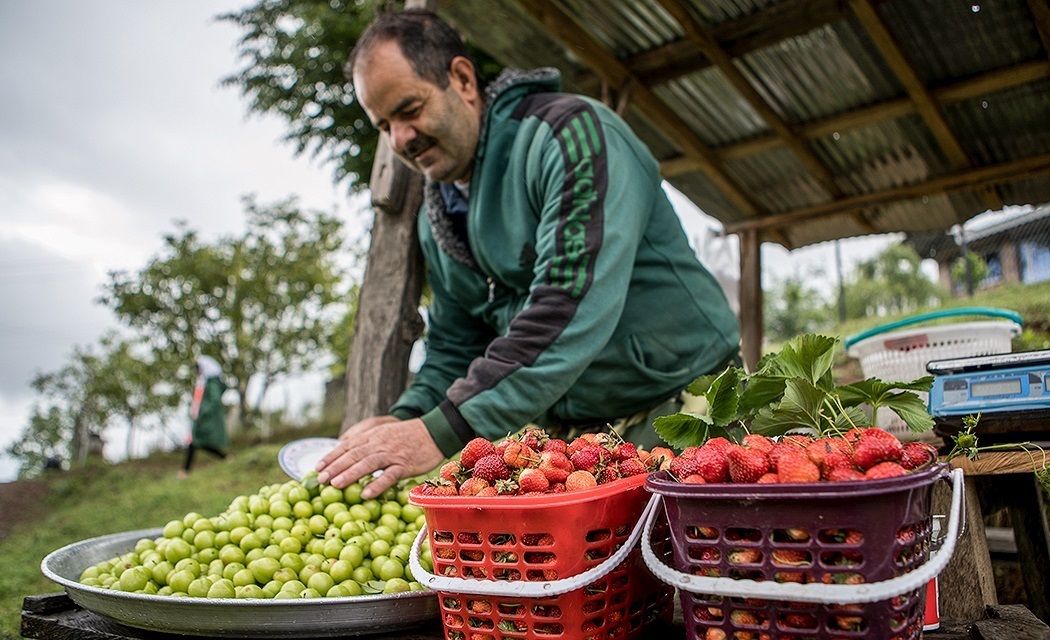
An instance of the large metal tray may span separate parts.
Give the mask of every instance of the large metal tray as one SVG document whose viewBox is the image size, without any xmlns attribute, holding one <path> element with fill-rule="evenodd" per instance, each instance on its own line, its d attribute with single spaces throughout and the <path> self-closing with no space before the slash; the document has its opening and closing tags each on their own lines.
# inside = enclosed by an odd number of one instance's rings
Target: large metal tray
<svg viewBox="0 0 1050 640">
<path fill-rule="evenodd" d="M 64 587 L 70 598 L 84 609 L 125 625 L 151 631 L 192 635 L 237 638 L 318 638 L 364 635 L 412 628 L 439 620 L 437 595 L 433 591 L 337 598 L 278 600 L 248 599 L 240 600 L 175 597 L 129 593 L 79 584 L 79 576 L 87 567 L 131 551 L 138 540 L 162 536 L 162 529 L 149 529 L 107 535 L 74 543 L 52 552 L 43 559 L 41 569 L 45 576 Z"/>
</svg>

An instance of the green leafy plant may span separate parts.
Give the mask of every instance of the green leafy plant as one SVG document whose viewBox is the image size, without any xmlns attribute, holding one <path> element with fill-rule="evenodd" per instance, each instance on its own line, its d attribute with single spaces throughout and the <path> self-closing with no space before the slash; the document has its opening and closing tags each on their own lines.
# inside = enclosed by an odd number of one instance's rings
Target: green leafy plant
<svg viewBox="0 0 1050 640">
<path fill-rule="evenodd" d="M 933 420 L 916 391 L 929 392 L 933 379 L 930 375 L 913 381 L 883 381 L 873 378 L 846 385 L 836 385 L 832 372 L 833 358 L 839 339 L 806 333 L 789 340 L 780 351 L 763 357 L 756 371 L 750 374 L 740 367 L 730 367 L 720 373 L 700 377 L 690 384 L 687 391 L 706 400 L 706 412 L 684 411 L 657 419 L 654 426 L 659 436 L 672 447 L 698 446 L 710 438 L 721 436 L 737 442 L 747 433 L 759 433 L 771 437 L 806 428 L 820 435 L 841 434 L 854 427 L 871 426 L 871 419 L 861 406 L 867 405 L 874 416 L 880 407 L 890 408 L 916 433 L 933 428 Z"/>
</svg>

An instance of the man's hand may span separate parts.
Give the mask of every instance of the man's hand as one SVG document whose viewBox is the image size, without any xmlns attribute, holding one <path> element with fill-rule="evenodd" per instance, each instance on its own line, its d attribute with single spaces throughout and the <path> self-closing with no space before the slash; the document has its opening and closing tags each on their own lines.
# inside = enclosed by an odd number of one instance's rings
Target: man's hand
<svg viewBox="0 0 1050 640">
<path fill-rule="evenodd" d="M 340 442 L 317 465 L 318 481 L 340 488 L 346 487 L 365 475 L 380 470 L 384 471 L 362 491 L 362 498 L 369 499 L 376 497 L 386 489 L 394 486 L 398 480 L 427 472 L 436 467 L 445 457 L 434 442 L 422 421 L 418 419 L 401 421 L 392 416 L 377 416 L 363 420 L 351 427 L 339 437 Z"/>
</svg>

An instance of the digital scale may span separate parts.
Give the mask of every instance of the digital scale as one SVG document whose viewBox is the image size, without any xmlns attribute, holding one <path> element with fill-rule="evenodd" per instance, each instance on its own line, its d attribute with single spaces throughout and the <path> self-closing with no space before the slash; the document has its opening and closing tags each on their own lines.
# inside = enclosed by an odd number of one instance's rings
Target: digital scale
<svg viewBox="0 0 1050 640">
<path fill-rule="evenodd" d="M 981 414 L 976 430 L 983 444 L 1044 440 L 1050 440 L 1050 350 L 1033 351 L 976 356 L 930 361 L 926 370 L 935 377 L 929 396 L 928 410 L 935 422 L 934 431 L 943 437 L 956 436 L 963 428 L 963 418 L 968 415 Z"/>
</svg>

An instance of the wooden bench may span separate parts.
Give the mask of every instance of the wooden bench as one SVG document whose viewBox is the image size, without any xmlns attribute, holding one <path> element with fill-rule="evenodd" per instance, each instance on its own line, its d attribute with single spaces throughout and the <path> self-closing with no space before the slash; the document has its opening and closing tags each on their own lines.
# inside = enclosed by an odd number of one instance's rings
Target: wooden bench
<svg viewBox="0 0 1050 640">
<path fill-rule="evenodd" d="M 1029 610 L 1045 622 L 1050 620 L 1050 541 L 1045 514 L 1046 506 L 1042 491 L 1033 474 L 1033 458 L 1023 451 L 985 452 L 975 462 L 961 457 L 952 460 L 953 466 L 963 469 L 966 476 L 966 529 L 956 548 L 953 558 L 939 578 L 942 616 L 965 619 L 974 619 L 981 615 L 986 606 L 998 604 L 988 540 L 985 532 L 984 517 L 1004 507 L 1009 513 Z M 950 498 L 950 489 L 939 485 L 934 491 L 934 513 L 946 513 Z"/>
</svg>

